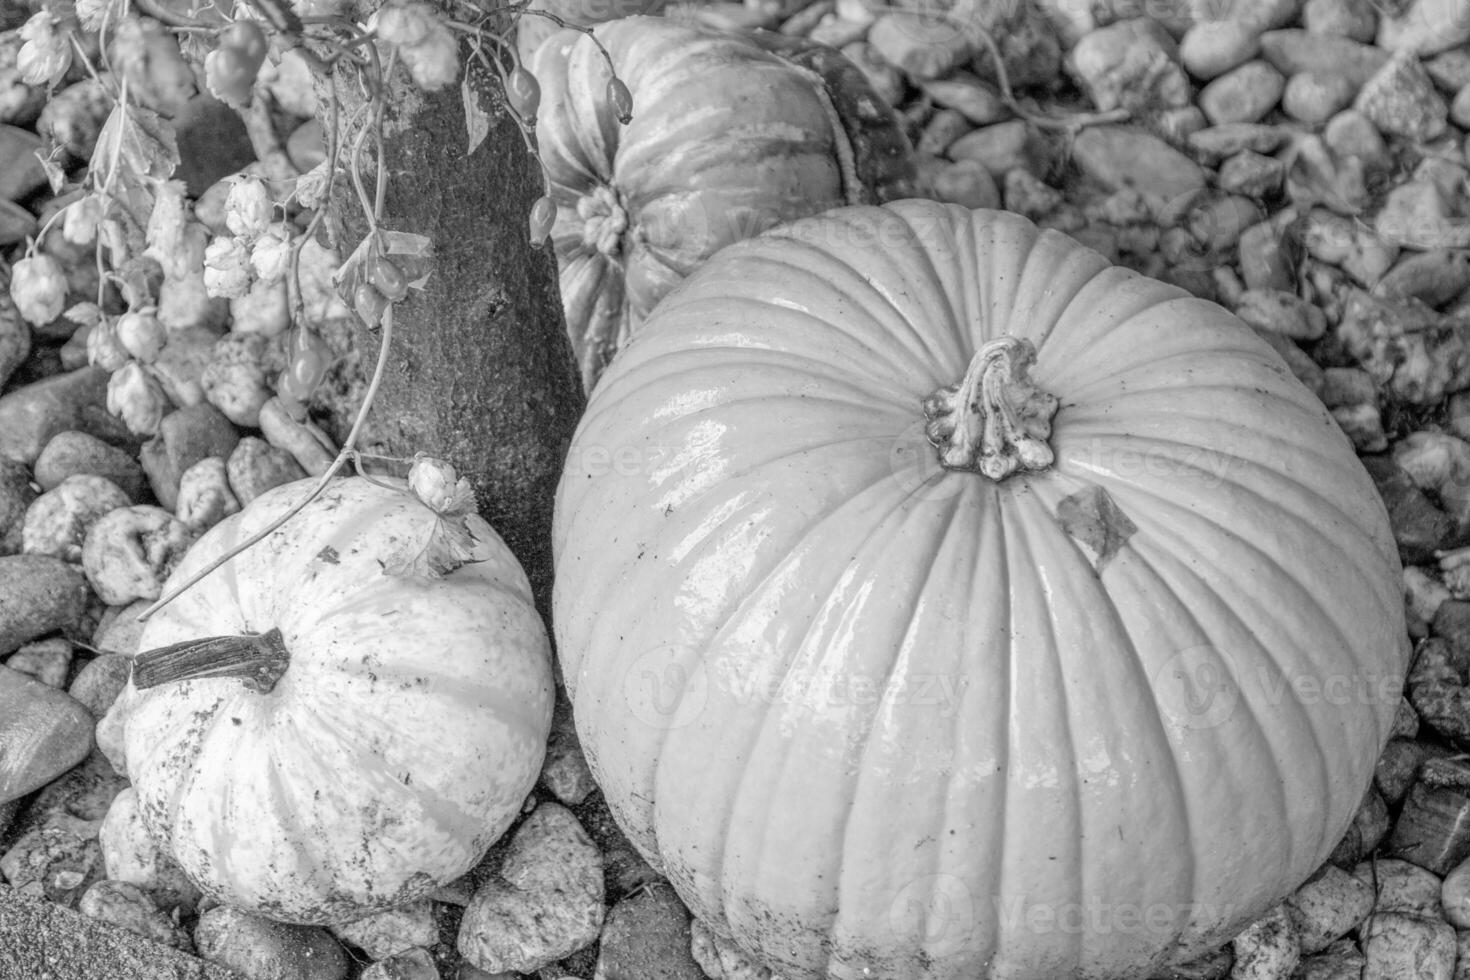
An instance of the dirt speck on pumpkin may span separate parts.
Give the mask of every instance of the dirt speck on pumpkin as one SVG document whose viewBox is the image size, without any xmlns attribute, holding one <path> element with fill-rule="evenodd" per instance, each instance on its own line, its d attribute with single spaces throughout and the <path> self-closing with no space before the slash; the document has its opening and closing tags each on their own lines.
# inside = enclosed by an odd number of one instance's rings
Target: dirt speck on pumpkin
<svg viewBox="0 0 1470 980">
<path fill-rule="evenodd" d="M 315 557 L 317 560 L 327 564 L 335 565 L 339 563 L 340 559 L 339 553 L 329 545 L 322 548 Z"/>
<path fill-rule="evenodd" d="M 1100 573 L 1138 529 L 1102 487 L 1093 486 L 1063 498 L 1057 509 L 1057 518 L 1063 529 L 1088 553 L 1096 572 Z"/>
</svg>

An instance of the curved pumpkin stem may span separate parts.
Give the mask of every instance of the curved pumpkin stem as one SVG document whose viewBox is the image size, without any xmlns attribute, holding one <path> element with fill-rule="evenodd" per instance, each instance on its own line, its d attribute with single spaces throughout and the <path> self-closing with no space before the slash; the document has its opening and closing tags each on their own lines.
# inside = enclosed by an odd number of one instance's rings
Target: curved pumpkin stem
<svg viewBox="0 0 1470 980">
<path fill-rule="evenodd" d="M 987 343 L 976 352 L 961 382 L 935 392 L 923 401 L 927 438 L 939 451 L 940 463 L 947 469 L 977 472 L 997 482 L 1019 470 L 1042 470 L 1053 464 L 1055 456 L 1047 441 L 1051 433 L 1051 420 L 1058 408 L 1058 398 L 1034 386 L 1028 375 L 1037 355 L 1034 345 L 1028 340 L 1007 335 Z"/>
<path fill-rule="evenodd" d="M 270 693 L 288 668 L 290 657 L 279 628 L 273 628 L 265 633 L 218 636 L 183 642 L 139 653 L 132 663 L 132 682 L 137 689 L 146 689 L 168 683 L 204 678 L 240 677 L 246 687 L 259 693 Z"/>
</svg>

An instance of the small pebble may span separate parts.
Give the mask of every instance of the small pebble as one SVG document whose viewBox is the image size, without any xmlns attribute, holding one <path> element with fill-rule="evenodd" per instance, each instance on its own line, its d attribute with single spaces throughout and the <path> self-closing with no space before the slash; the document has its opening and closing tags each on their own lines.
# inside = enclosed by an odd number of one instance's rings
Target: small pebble
<svg viewBox="0 0 1470 980">
<path fill-rule="evenodd" d="M 85 474 L 106 478 L 126 494 L 130 503 L 144 502 L 144 495 L 149 492 L 146 477 L 134 455 L 84 432 L 66 431 L 57 434 L 47 442 L 35 463 L 35 481 L 45 490 L 54 489 L 69 477 Z"/>
<path fill-rule="evenodd" d="M 84 759 L 92 748 L 94 720 L 85 707 L 58 689 L 8 667 L 0 666 L 0 744 L 0 804 L 17 799 L 52 781 Z"/>
<path fill-rule="evenodd" d="M 1325 75 L 1341 74 L 1356 87 L 1362 87 L 1389 59 L 1389 55 L 1375 47 L 1338 36 L 1315 34 L 1297 28 L 1267 32 L 1261 36 L 1261 55 L 1286 76 L 1306 72 L 1314 72 Z"/>
<path fill-rule="evenodd" d="M 1284 904 L 1275 907 L 1235 937 L 1231 943 L 1234 959 L 1231 975 L 1236 980 L 1269 980 L 1290 977 L 1299 961 L 1301 954 L 1297 933 Z"/>
<path fill-rule="evenodd" d="M 336 451 L 328 437 L 312 423 L 295 421 L 277 398 L 272 398 L 261 409 L 260 422 L 263 435 L 270 444 L 290 453 L 308 476 L 319 476 L 330 467 L 336 456 Z"/>
<path fill-rule="evenodd" d="M 1088 128 L 1078 134 L 1073 143 L 1073 159 L 1082 172 L 1112 192 L 1128 186 L 1137 190 L 1147 199 L 1155 217 L 1170 216 L 1205 186 L 1205 174 L 1197 164 L 1155 136 L 1143 130 L 1128 126 L 1100 125 Z"/>
<path fill-rule="evenodd" d="M 1403 980 L 1410 977 L 1426 980 L 1452 980 L 1457 947 L 1454 928 L 1440 919 L 1400 912 L 1376 911 L 1362 927 L 1360 942 L 1365 960 L 1361 980 Z"/>
<path fill-rule="evenodd" d="M 331 932 L 339 939 L 360 949 L 369 959 L 380 960 L 415 947 L 432 946 L 438 942 L 438 930 L 435 920 L 433 904 L 429 899 L 421 899 L 400 907 L 384 911 L 347 923 L 331 927 Z"/>
<path fill-rule="evenodd" d="M 31 642 L 23 646 L 8 658 L 5 663 L 11 669 L 27 675 L 50 687 L 60 689 L 66 687 L 66 679 L 72 662 L 73 650 L 71 642 L 60 636 Z"/>
<path fill-rule="evenodd" d="M 33 382 L 0 396 L 0 455 L 32 466 L 45 446 L 58 433 L 78 429 L 115 445 L 135 445 L 136 441 L 121 422 L 110 415 L 106 407 L 108 373 L 98 368 L 88 367 Z"/>
<path fill-rule="evenodd" d="M 7 292 L 0 292 L 0 391 L 4 390 L 5 385 L 16 369 L 24 363 L 29 355 L 32 347 L 30 327 L 22 318 Z"/>
<path fill-rule="evenodd" d="M 1320 952 L 1353 929 L 1373 910 L 1374 896 L 1372 888 L 1360 879 L 1328 863 L 1286 900 L 1287 911 L 1297 931 L 1301 951 L 1306 955 Z"/>
<path fill-rule="evenodd" d="M 1093 31 L 1076 43 L 1066 59 L 1066 67 L 1099 110 L 1107 111 L 1120 108 L 1138 112 L 1188 105 L 1191 101 L 1189 80 L 1178 60 L 1178 49 L 1171 37 L 1152 19 L 1139 17 L 1117 21 Z"/>
<path fill-rule="evenodd" d="M 1230 194 L 1207 196 L 1188 210 L 1186 218 L 1189 232 L 1209 255 L 1235 248 L 1244 230 L 1261 222 L 1265 216 L 1260 206 L 1249 198 Z"/>
<path fill-rule="evenodd" d="M 840 50 L 852 44 L 866 41 L 871 24 L 846 19 L 834 15 L 822 18 L 809 35 L 811 40 Z"/>
<path fill-rule="evenodd" d="M 361 975 L 361 980 L 440 980 L 440 974 L 431 953 L 423 947 L 414 947 L 369 965 Z M 455 980 L 477 980 L 466 975 L 471 970 L 485 980 L 492 980 L 492 976 L 462 963 Z"/>
<path fill-rule="evenodd" d="M 1449 111 L 1449 118 L 1454 124 L 1462 129 L 1470 129 L 1470 83 L 1457 91 L 1451 103 Z"/>
<path fill-rule="evenodd" d="M 1320 953 L 1303 957 L 1296 973 L 1292 975 L 1292 980 L 1343 980 L 1347 978 L 1359 980 L 1365 960 L 1355 941 L 1349 938 L 1337 941 Z"/>
<path fill-rule="evenodd" d="M 243 974 L 251 980 L 342 980 L 348 975 L 350 960 L 340 945 L 325 929 L 279 923 L 224 906 L 216 906 L 203 913 L 195 929 L 194 940 L 201 957 Z"/>
<path fill-rule="evenodd" d="M 74 909 L 87 889 L 103 876 L 97 836 L 97 822 L 80 819 L 65 812 L 51 812 L 37 827 L 21 835 L 0 858 L 0 872 L 17 894 L 43 900 Z"/>
<path fill-rule="evenodd" d="M 1401 802 L 1417 776 L 1418 768 L 1426 753 L 1421 744 L 1411 739 L 1396 738 L 1389 741 L 1375 765 L 1374 782 L 1387 803 L 1392 807 Z"/>
<path fill-rule="evenodd" d="M 1463 768 L 1463 764 L 1443 759 L 1432 759 L 1425 762 L 1419 779 L 1411 788 L 1389 838 L 1388 852 L 1440 877 L 1470 856 L 1470 828 L 1464 825 L 1470 821 L 1470 794 L 1464 786 L 1435 785 L 1431 777 L 1437 768 L 1446 766 Z M 1454 701 L 1436 703 L 1432 691 L 1411 690 L 1411 699 L 1426 723 L 1442 733 L 1455 734 L 1450 726 L 1441 724 L 1447 713 L 1442 710 Z M 1438 914 L 1438 891 L 1436 887 L 1432 908 L 1425 914 Z M 1417 664 L 1414 674 L 1421 675 Z M 1379 907 L 1385 907 L 1380 896 Z M 1463 702 L 1459 707 L 1463 716 Z"/>
<path fill-rule="evenodd" d="M 68 689 L 69 695 L 82 704 L 98 719 L 103 716 L 130 679 L 132 658 L 116 653 L 103 653 L 88 661 L 78 672 Z"/>
<path fill-rule="evenodd" d="M 130 657 L 139 652 L 142 632 L 145 624 L 137 617 L 152 604 L 150 600 L 140 599 L 126 606 L 109 606 L 93 635 L 92 645 L 101 651 L 119 653 Z"/>
<path fill-rule="evenodd" d="M 1225 159 L 1220 165 L 1217 172 L 1217 186 L 1224 191 L 1241 194 L 1255 198 L 1262 198 L 1280 191 L 1284 179 L 1285 167 L 1279 159 L 1248 150 L 1244 150 Z"/>
<path fill-rule="evenodd" d="M 964 33 L 945 20 L 907 12 L 891 12 L 878 17 L 868 30 L 868 42 L 886 63 L 916 79 L 930 79 L 942 77 L 963 66 L 975 54 L 974 47 Z"/>
<path fill-rule="evenodd" d="M 933 176 L 933 188 L 936 199 L 942 202 L 956 204 L 973 209 L 995 209 L 1000 207 L 1000 192 L 991 173 L 984 163 L 970 159 L 962 159 L 945 165 Z"/>
<path fill-rule="evenodd" d="M 1262 222 L 1242 231 L 1238 251 L 1239 263 L 1246 287 L 1252 290 L 1291 290 L 1295 284 L 1294 256 L 1289 253 L 1280 230 L 1271 222 Z"/>
<path fill-rule="evenodd" d="M 998 90 L 991 84 L 965 72 L 957 72 L 945 78 L 925 80 L 921 84 L 922 89 L 940 108 L 956 110 L 968 121 L 978 127 L 1010 119 L 1012 113 L 1002 100 Z"/>
<path fill-rule="evenodd" d="M 185 471 L 181 479 L 175 510 L 175 517 L 195 534 L 204 531 L 240 510 L 240 502 L 231 488 L 225 461 L 215 455 L 199 461 Z M 262 441 L 248 436 L 240 445 L 249 440 Z"/>
<path fill-rule="evenodd" d="M 1017 167 L 1023 167 L 1034 172 L 1046 170 L 1046 161 L 1036 136 L 1028 124 L 1021 120 L 1013 120 L 976 129 L 955 141 L 949 148 L 948 155 L 953 161 L 972 160 L 982 163 L 994 178 L 1001 180 L 1006 172 Z"/>
<path fill-rule="evenodd" d="M 1448 108 L 1417 58 L 1411 52 L 1395 56 L 1367 81 L 1357 95 L 1355 105 L 1382 133 L 1418 142 L 1427 142 L 1435 139 L 1446 131 Z"/>
<path fill-rule="evenodd" d="M 705 975 L 691 953 L 690 915 L 669 885 L 656 885 L 619 900 L 609 912 L 602 932 L 594 980 L 704 980 Z"/>
<path fill-rule="evenodd" d="M 27 511 L 23 527 L 23 551 L 30 554 L 49 555 L 74 564 L 81 560 L 82 543 L 91 527 L 108 512 L 131 505 L 127 494 L 109 480 L 94 475 L 76 475 L 68 477 L 55 487 L 38 496 Z"/>
<path fill-rule="evenodd" d="M 54 557 L 37 555 L 0 556 L 0 657 L 15 651 L 24 643 L 52 632 L 73 630 L 81 624 L 87 613 L 90 594 L 85 578 L 76 567 Z"/>
<path fill-rule="evenodd" d="M 1007 210 L 1035 220 L 1057 208 L 1064 201 L 1061 193 L 1038 179 L 1025 169 L 1015 168 L 1005 174 L 1003 197 Z"/>
<path fill-rule="evenodd" d="M 1344 109 L 1327 122 L 1322 134 L 1323 142 L 1337 155 L 1359 159 L 1367 166 L 1374 168 L 1388 165 L 1391 159 L 1386 145 L 1376 126 L 1363 114 L 1353 109 Z"/>
<path fill-rule="evenodd" d="M 1166 109 L 1153 115 L 1152 124 L 1154 131 L 1176 148 L 1186 148 L 1191 136 L 1207 127 L 1208 122 L 1203 113 L 1197 106 L 1192 105 L 1183 107 Z"/>
<path fill-rule="evenodd" d="M 974 128 L 966 117 L 955 109 L 942 109 L 932 115 L 922 131 L 915 147 L 918 152 L 936 155 L 942 155 L 958 139 Z"/>
<path fill-rule="evenodd" d="M 1470 219 L 1456 217 L 1439 187 L 1430 181 L 1409 180 L 1391 190 L 1374 220 L 1374 227 L 1380 237 L 1408 248 L 1426 250 L 1470 247 Z"/>
<path fill-rule="evenodd" d="M 1444 249 L 1423 252 L 1405 253 L 1373 288 L 1373 294 L 1391 299 L 1411 297 L 1437 308 L 1445 305 L 1470 287 L 1470 256 L 1463 252 Z"/>
<path fill-rule="evenodd" d="M 1426 70 L 1439 88 L 1448 93 L 1453 94 L 1470 84 L 1470 48 L 1455 48 L 1439 54 L 1423 62 Z"/>
<path fill-rule="evenodd" d="M 1186 31 L 1179 44 L 1179 59 L 1192 76 L 1204 81 L 1211 80 L 1257 56 L 1260 50 L 1260 30 L 1250 23 L 1237 19 L 1199 20 Z"/>
<path fill-rule="evenodd" d="M 172 512 L 176 504 L 178 489 L 184 471 L 202 459 L 212 456 L 227 458 L 241 437 L 229 420 L 214 407 L 206 403 L 180 408 L 164 417 L 157 435 L 143 446 L 141 459 L 154 493 L 163 508 Z"/>
<path fill-rule="evenodd" d="M 1352 103 L 1355 94 L 1351 82 L 1339 75 L 1324 76 L 1309 71 L 1292 76 L 1287 82 L 1281 99 L 1282 109 L 1288 115 L 1302 122 L 1315 126 L 1324 123 Z"/>
<path fill-rule="evenodd" d="M 134 885 L 123 881 L 103 880 L 95 883 L 84 893 L 78 904 L 78 911 L 87 916 L 127 930 L 161 944 L 192 953 L 195 947 L 187 932 L 161 912 L 146 893 Z"/>
<path fill-rule="evenodd" d="M 1198 105 L 1213 125 L 1257 122 L 1270 112 L 1280 101 L 1286 83 L 1282 74 L 1265 61 L 1250 61 L 1211 81 L 1198 95 Z"/>
<path fill-rule="evenodd" d="M 1470 40 L 1470 18 L 1467 14 L 1462 0 L 1408 0 L 1408 2 L 1391 5 L 1380 19 L 1376 40 L 1378 46 L 1387 51 L 1429 55 L 1461 46 Z"/>
<path fill-rule="evenodd" d="M 604 914 L 603 857 L 571 812 L 555 803 L 542 803 L 516 830 L 505 853 L 499 874 L 480 887 L 463 916 L 457 942 L 458 951 L 472 964 L 491 973 L 506 972 L 531 973 L 594 943 L 600 932 Z"/>
<path fill-rule="evenodd" d="M 23 542 L 23 525 L 25 514 L 37 494 L 31 483 L 29 468 L 22 463 L 0 458 L 0 557 L 20 553 Z"/>
<path fill-rule="evenodd" d="M 1377 11 L 1371 0 L 1306 0 L 1302 13 L 1302 22 L 1305 29 L 1314 34 L 1343 36 L 1362 43 L 1371 43 L 1374 39 L 1378 24 Z"/>
<path fill-rule="evenodd" d="M 111 510 L 91 526 L 83 543 L 81 561 L 88 580 L 99 597 L 110 605 L 122 605 L 137 599 L 156 599 L 161 595 L 163 583 L 194 541 L 194 533 L 163 509 L 146 504 Z"/>
<path fill-rule="evenodd" d="M 540 781 L 560 802 L 568 806 L 575 806 L 581 803 L 598 788 L 580 746 L 569 713 L 558 710 L 549 739 Z"/>
<path fill-rule="evenodd" d="M 1382 424 L 1381 412 L 1375 404 L 1357 404 L 1334 407 L 1330 411 L 1334 419 L 1353 444 L 1356 451 L 1360 453 L 1378 453 L 1388 448 L 1388 440 Z"/>
<path fill-rule="evenodd" d="M 1290 133 L 1278 127 L 1251 123 L 1237 123 L 1206 128 L 1191 134 L 1187 139 L 1189 149 L 1207 164 L 1214 164 L 1230 156 L 1247 150 L 1263 154 L 1275 151 L 1285 143 Z"/>
<path fill-rule="evenodd" d="M 1319 308 L 1291 293 L 1277 290 L 1249 290 L 1241 296 L 1234 313 L 1256 329 L 1276 333 L 1295 340 L 1309 341 L 1319 339 L 1326 331 L 1325 316 Z"/>
</svg>

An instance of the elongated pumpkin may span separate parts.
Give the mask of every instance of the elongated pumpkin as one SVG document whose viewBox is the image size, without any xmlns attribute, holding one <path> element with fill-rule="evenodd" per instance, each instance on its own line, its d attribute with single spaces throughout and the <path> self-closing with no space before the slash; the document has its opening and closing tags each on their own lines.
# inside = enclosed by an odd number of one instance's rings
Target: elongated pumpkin
<svg viewBox="0 0 1470 980">
<path fill-rule="evenodd" d="M 554 629 L 583 747 L 620 825 L 705 923 L 789 980 L 804 978 L 1139 978 L 1225 942 L 1319 867 L 1354 817 L 1395 714 L 1407 654 L 1397 556 L 1382 503 L 1341 430 L 1270 349 L 1224 309 L 1109 264 L 1092 250 L 1012 215 L 906 201 L 833 211 L 728 247 L 663 302 L 593 392 L 557 496 Z"/>
<path fill-rule="evenodd" d="M 595 39 L 568 29 L 541 43 L 531 64 L 541 89 L 536 141 L 557 213 L 552 233 L 568 330 L 589 391 L 607 362 L 665 294 L 721 247 L 787 221 L 846 204 L 880 202 L 907 188 L 913 165 L 892 111 L 851 66 L 822 69 L 841 57 L 813 58 L 810 43 L 785 58 L 786 46 L 656 17 L 629 17 L 595 27 Z M 609 61 L 632 96 L 631 120 L 621 126 L 608 91 Z M 888 139 L 849 136 L 883 130 Z"/>
<path fill-rule="evenodd" d="M 413 496 L 354 478 L 335 481 L 298 515 L 148 620 L 131 681 L 98 730 L 105 747 L 120 728 L 122 752 L 144 824 L 205 893 L 224 903 L 292 923 L 336 923 L 414 899 L 468 872 L 517 815 L 539 772 L 550 724 L 553 690 L 547 639 L 520 564 L 492 531 L 488 558 L 431 580 L 388 572 L 426 547 L 437 517 Z M 265 527 L 311 490 L 316 480 L 304 480 L 265 493 L 197 541 L 169 582 L 179 582 Z M 200 652 L 168 648 L 209 637 L 221 637 Z"/>
</svg>

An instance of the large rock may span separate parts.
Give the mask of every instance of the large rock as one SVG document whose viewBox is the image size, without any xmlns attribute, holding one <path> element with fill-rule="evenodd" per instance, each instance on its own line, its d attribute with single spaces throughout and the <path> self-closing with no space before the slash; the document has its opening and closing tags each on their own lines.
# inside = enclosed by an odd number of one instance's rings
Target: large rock
<svg viewBox="0 0 1470 980">
<path fill-rule="evenodd" d="M 90 592 L 85 577 L 79 568 L 54 557 L 22 554 L 0 557 L 0 656 L 8 655 L 28 641 L 52 632 L 74 629 L 86 615 Z"/>
<path fill-rule="evenodd" d="M 1084 173 L 1111 192 L 1130 187 L 1140 192 L 1148 202 L 1153 213 L 1161 218 L 1186 204 L 1191 195 L 1205 187 L 1206 177 L 1201 167 L 1157 137 L 1139 127 L 1110 125 L 1090 127 L 1077 135 L 1073 145 L 1073 160 Z"/>
<path fill-rule="evenodd" d="M 15 800 L 49 783 L 86 758 L 93 745 L 94 718 L 85 707 L 65 693 L 0 664 L 0 805 Z"/>
</svg>

